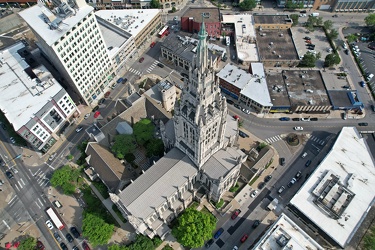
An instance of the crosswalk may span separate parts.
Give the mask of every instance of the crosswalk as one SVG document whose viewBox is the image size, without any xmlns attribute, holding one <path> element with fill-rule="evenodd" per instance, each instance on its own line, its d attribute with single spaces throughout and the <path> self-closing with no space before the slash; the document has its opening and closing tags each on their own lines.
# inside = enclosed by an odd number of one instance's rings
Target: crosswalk
<svg viewBox="0 0 375 250">
<path fill-rule="evenodd" d="M 272 144 L 272 143 L 283 139 L 282 138 L 280 135 L 275 135 L 277 136 L 270 137 L 265 140 L 268 144 Z"/>
<path fill-rule="evenodd" d="M 45 173 L 41 172 L 41 169 L 37 169 L 39 170 L 35 173 L 33 175 L 36 179 L 39 186 L 41 186 L 43 188 L 47 187 L 49 183 L 49 179 L 47 178 Z"/>
<path fill-rule="evenodd" d="M 314 136 L 311 136 L 310 139 L 311 140 L 317 143 L 322 146 L 325 144 L 325 141 Z"/>
<path fill-rule="evenodd" d="M 147 69 L 145 72 L 150 73 L 152 72 L 155 67 L 156 67 L 159 62 L 160 61 L 155 60 L 157 61 L 154 61 L 150 67 L 148 68 Z M 129 68 L 129 71 L 134 74 L 137 75 L 141 76 L 142 74 L 142 72 L 138 70 L 131 68 Z"/>
</svg>

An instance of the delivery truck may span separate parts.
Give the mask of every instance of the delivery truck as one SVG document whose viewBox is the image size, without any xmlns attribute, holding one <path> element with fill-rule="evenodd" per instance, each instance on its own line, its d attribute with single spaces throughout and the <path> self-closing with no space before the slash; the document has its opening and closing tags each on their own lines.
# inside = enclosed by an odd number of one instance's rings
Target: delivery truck
<svg viewBox="0 0 375 250">
<path fill-rule="evenodd" d="M 310 16 L 314 17 L 318 17 L 319 15 L 319 13 L 311 13 Z"/>
</svg>

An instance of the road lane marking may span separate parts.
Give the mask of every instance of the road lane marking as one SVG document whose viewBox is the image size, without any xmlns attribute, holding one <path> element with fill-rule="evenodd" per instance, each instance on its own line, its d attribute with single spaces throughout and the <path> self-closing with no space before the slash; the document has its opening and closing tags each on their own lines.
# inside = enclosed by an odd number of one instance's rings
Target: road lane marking
<svg viewBox="0 0 375 250">
<path fill-rule="evenodd" d="M 18 197 L 16 196 L 15 196 L 7 203 L 9 204 L 16 198 Z"/>
<path fill-rule="evenodd" d="M 26 185 L 22 178 L 20 179 L 23 185 L 25 186 Z"/>
</svg>

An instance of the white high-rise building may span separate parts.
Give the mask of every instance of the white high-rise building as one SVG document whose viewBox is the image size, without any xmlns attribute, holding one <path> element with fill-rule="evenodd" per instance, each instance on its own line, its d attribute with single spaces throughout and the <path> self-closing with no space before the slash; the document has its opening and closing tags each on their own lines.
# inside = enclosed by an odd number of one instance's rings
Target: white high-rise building
<svg viewBox="0 0 375 250">
<path fill-rule="evenodd" d="M 43 53 L 57 69 L 75 93 L 79 94 L 83 102 L 87 104 L 95 104 L 98 99 L 103 96 L 114 76 L 112 64 L 107 52 L 107 48 L 93 11 L 94 9 L 83 0 L 65 2 L 55 1 L 55 8 L 51 10 L 40 4 L 36 5 L 21 12 L 19 14 L 27 23 L 37 38 L 37 44 Z"/>
</svg>

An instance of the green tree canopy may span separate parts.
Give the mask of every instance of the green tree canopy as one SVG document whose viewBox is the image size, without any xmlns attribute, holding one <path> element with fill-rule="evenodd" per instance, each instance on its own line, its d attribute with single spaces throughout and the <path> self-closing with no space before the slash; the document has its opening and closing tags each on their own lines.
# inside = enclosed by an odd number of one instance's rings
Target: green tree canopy
<svg viewBox="0 0 375 250">
<path fill-rule="evenodd" d="M 146 145 L 147 157 L 155 156 L 159 156 L 162 157 L 164 153 L 164 145 L 162 140 L 160 139 L 152 138 Z"/>
<path fill-rule="evenodd" d="M 244 11 L 248 11 L 252 10 L 256 7 L 256 3 L 257 4 L 255 0 L 244 0 L 239 4 L 239 8 Z"/>
<path fill-rule="evenodd" d="M 340 57 L 339 57 L 338 53 L 330 53 L 332 54 L 328 54 L 325 59 L 324 66 L 327 67 L 331 67 L 331 66 L 339 64 L 341 61 Z"/>
<path fill-rule="evenodd" d="M 133 135 L 128 135 L 124 134 L 122 135 L 116 135 L 114 139 L 115 141 L 111 148 L 111 150 L 115 155 L 117 158 L 122 159 L 124 158 L 126 154 L 133 153 L 137 146 L 136 143 L 135 139 Z"/>
<path fill-rule="evenodd" d="M 34 250 L 36 247 L 36 239 L 32 237 L 28 237 L 26 238 L 21 240 L 20 243 L 20 244 L 17 249 L 20 250 Z"/>
<path fill-rule="evenodd" d="M 334 29 L 330 30 L 330 32 L 328 33 L 328 37 L 332 40 L 336 39 L 338 36 L 338 31 Z"/>
<path fill-rule="evenodd" d="M 293 22 L 293 26 L 296 26 L 298 24 L 298 20 L 299 18 L 298 14 L 291 14 L 290 17 L 291 18 Z"/>
<path fill-rule="evenodd" d="M 370 14 L 364 19 L 367 26 L 373 30 L 375 29 L 375 13 L 371 14 Z"/>
<path fill-rule="evenodd" d="M 54 187 L 59 187 L 63 190 L 64 194 L 71 194 L 75 193 L 75 187 L 77 183 L 77 180 L 80 174 L 79 169 L 72 168 L 71 166 L 67 165 L 66 165 L 54 171 L 54 172 L 51 179 L 50 180 L 51 185 Z"/>
<path fill-rule="evenodd" d="M 212 233 L 216 226 L 216 219 L 213 215 L 204 213 L 196 210 L 193 208 L 187 208 L 183 213 L 177 220 L 177 225 L 172 229 L 172 233 L 176 238 L 179 243 L 186 247 L 195 248 L 202 247 L 205 241 L 212 238 Z"/>
<path fill-rule="evenodd" d="M 357 40 L 357 36 L 354 34 L 349 34 L 346 38 L 349 44 L 350 43 L 351 43 Z"/>
<path fill-rule="evenodd" d="M 155 127 L 150 119 L 141 119 L 140 121 L 134 124 L 133 131 L 135 137 L 138 144 L 143 146 L 144 145 L 153 138 L 154 130 L 155 132 Z"/>
<path fill-rule="evenodd" d="M 108 248 L 108 250 L 129 250 L 131 249 L 126 246 L 114 245 L 110 245 Z"/>
<path fill-rule="evenodd" d="M 150 5 L 151 8 L 156 8 L 156 9 L 160 8 L 161 5 L 160 4 L 159 0 L 151 0 Z"/>
<path fill-rule="evenodd" d="M 90 242 L 94 247 L 98 245 L 100 245 L 107 244 L 112 235 L 114 231 L 114 225 L 107 224 L 103 219 L 94 214 L 89 213 L 85 213 L 84 216 L 82 230 L 83 228 L 83 235 L 88 238 Z"/>
<path fill-rule="evenodd" d="M 312 53 L 311 52 L 307 52 L 304 56 L 300 63 L 299 63 L 298 67 L 315 67 L 315 64 L 317 60 L 317 56 L 316 56 Z"/>
<path fill-rule="evenodd" d="M 333 26 L 333 22 L 331 20 L 328 20 L 324 21 L 323 25 L 326 30 L 331 30 Z"/>
</svg>

